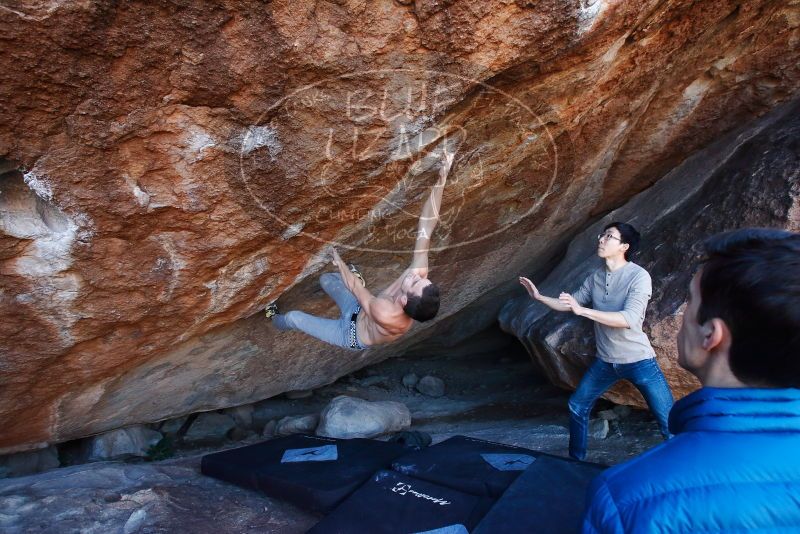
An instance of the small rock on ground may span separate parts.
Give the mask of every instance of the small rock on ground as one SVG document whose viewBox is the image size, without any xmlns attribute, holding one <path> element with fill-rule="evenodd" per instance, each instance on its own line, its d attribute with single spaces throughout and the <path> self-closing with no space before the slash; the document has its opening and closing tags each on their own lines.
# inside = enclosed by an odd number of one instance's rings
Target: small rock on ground
<svg viewBox="0 0 800 534">
<path fill-rule="evenodd" d="M 427 396 L 434 397 L 442 397 L 445 393 L 445 385 L 442 380 L 433 376 L 427 375 L 420 380 L 416 387 L 419 392 Z"/>
<path fill-rule="evenodd" d="M 609 430 L 609 422 L 604 419 L 595 419 L 590 422 L 588 431 L 590 436 L 597 439 L 604 439 L 608 436 Z"/>
<path fill-rule="evenodd" d="M 371 376 L 361 380 L 360 383 L 363 387 L 367 387 L 380 385 L 387 386 L 389 382 L 389 378 L 385 376 L 379 375 Z"/>
<path fill-rule="evenodd" d="M 275 431 L 275 435 L 280 436 L 285 436 L 300 433 L 313 433 L 317 427 L 319 420 L 319 414 L 309 414 L 300 416 L 287 416 L 279 420 L 276 425 Z"/>
<path fill-rule="evenodd" d="M 264 427 L 261 434 L 263 438 L 271 438 L 275 436 L 276 429 L 277 425 L 277 420 L 272 420 L 267 422 Z"/>
<path fill-rule="evenodd" d="M 227 415 L 216 413 L 206 412 L 199 415 L 189 428 L 183 440 L 190 443 L 197 443 L 219 441 L 224 440 L 227 434 L 235 425 L 233 418 Z"/>
<path fill-rule="evenodd" d="M 415 387 L 419 381 L 419 377 L 414 373 L 410 373 L 403 376 L 402 380 L 402 384 L 407 388 L 411 389 Z"/>
</svg>

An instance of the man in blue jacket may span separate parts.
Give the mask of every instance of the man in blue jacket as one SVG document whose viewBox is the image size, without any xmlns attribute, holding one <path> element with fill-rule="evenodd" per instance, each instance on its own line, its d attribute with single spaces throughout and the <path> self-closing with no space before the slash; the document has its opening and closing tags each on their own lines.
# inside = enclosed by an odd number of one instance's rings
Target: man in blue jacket
<svg viewBox="0 0 800 534">
<path fill-rule="evenodd" d="M 705 243 L 707 258 L 691 282 L 689 298 L 678 337 L 679 364 L 699 378 L 704 387 L 675 403 L 668 423 L 675 438 L 627 462 L 611 468 L 592 482 L 583 532 L 800 532 L 800 319 L 800 234 L 768 229 L 744 229 L 714 236 Z"/>
</svg>

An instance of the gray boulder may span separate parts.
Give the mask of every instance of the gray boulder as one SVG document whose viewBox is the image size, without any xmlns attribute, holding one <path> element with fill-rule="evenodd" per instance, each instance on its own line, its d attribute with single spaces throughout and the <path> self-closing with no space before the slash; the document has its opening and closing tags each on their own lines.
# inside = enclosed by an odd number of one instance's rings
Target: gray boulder
<svg viewBox="0 0 800 534">
<path fill-rule="evenodd" d="M 243 429 L 250 429 L 253 425 L 253 414 L 254 408 L 252 404 L 248 404 L 226 409 L 223 413 L 232 417 L 237 426 Z"/>
<path fill-rule="evenodd" d="M 411 415 L 409 409 L 402 403 L 391 401 L 372 402 L 361 399 L 345 396 L 340 396 L 333 399 L 322 412 L 316 434 L 320 436 L 339 438 L 369 438 L 406 429 L 411 425 Z"/>
<path fill-rule="evenodd" d="M 318 414 L 310 414 L 299 416 L 287 416 L 279 420 L 276 425 L 274 432 L 275 436 L 285 436 L 300 433 L 313 433 L 317 426 L 320 418 Z"/>
<path fill-rule="evenodd" d="M 604 439 L 608 436 L 609 430 L 609 424 L 608 420 L 602 419 L 596 419 L 590 421 L 588 430 L 589 434 L 592 438 L 600 439 Z"/>
<path fill-rule="evenodd" d="M 428 375 L 419 380 L 415 388 L 424 395 L 432 397 L 442 397 L 445 393 L 445 384 L 441 379 Z"/>
<path fill-rule="evenodd" d="M 189 443 L 196 443 L 220 441 L 224 440 L 230 430 L 235 427 L 235 422 L 233 418 L 228 415 L 210 412 L 206 412 L 199 415 L 189 428 L 183 440 Z"/>
<path fill-rule="evenodd" d="M 405 375 L 402 379 L 402 383 L 406 388 L 411 389 L 415 387 L 419 381 L 419 377 L 414 373 L 410 373 Z"/>
<path fill-rule="evenodd" d="M 365 378 L 360 381 L 361 386 L 366 387 L 377 386 L 381 386 L 388 387 L 389 383 L 389 378 L 385 376 L 380 375 L 376 375 Z"/>
<path fill-rule="evenodd" d="M 85 451 L 85 458 L 89 461 L 97 461 L 114 460 L 135 457 L 145 457 L 150 447 L 158 443 L 163 437 L 161 433 L 143 426 L 139 425 L 115 430 L 92 437 L 88 440 Z"/>
<path fill-rule="evenodd" d="M 262 431 L 261 435 L 262 437 L 271 439 L 271 438 L 275 437 L 277 424 L 277 420 L 269 420 L 265 425 Z"/>
<path fill-rule="evenodd" d="M 180 417 L 164 421 L 162 423 L 158 430 L 164 435 L 173 437 L 177 436 L 179 431 L 187 420 L 189 416 Z"/>
<path fill-rule="evenodd" d="M 59 467 L 60 463 L 59 461 L 56 447 L 51 446 L 43 449 L 16 453 L 0 457 L 0 478 L 21 476 L 38 473 Z"/>
</svg>

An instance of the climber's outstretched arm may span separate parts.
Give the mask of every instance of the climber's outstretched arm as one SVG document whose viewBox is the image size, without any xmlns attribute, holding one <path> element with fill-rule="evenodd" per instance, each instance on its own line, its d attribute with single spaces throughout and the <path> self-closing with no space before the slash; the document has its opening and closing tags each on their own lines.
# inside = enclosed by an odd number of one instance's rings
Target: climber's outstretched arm
<svg viewBox="0 0 800 534">
<path fill-rule="evenodd" d="M 428 267 L 428 255 L 430 248 L 431 238 L 434 230 L 439 221 L 442 197 L 447 178 L 454 159 L 455 154 L 447 152 L 445 148 L 439 173 L 439 178 L 432 188 L 429 197 L 423 207 L 419 220 L 414 252 L 410 268 L 422 277 L 427 277 Z"/>
</svg>

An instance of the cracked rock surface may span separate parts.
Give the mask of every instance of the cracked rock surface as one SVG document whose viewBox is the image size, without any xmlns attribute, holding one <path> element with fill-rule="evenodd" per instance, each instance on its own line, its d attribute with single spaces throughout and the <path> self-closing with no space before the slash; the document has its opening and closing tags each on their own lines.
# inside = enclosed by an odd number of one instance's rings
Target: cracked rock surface
<svg viewBox="0 0 800 534">
<path fill-rule="evenodd" d="M 304 532 L 316 522 L 317 518 L 292 506 L 202 475 L 199 471 L 200 457 L 189 459 L 137 465 L 108 462 L 69 467 L 34 476 L 9 479 L 0 482 L 0 530 L 9 533 L 35 532 L 54 533 L 160 532 L 177 531 L 215 534 L 221 532 Z"/>
</svg>

